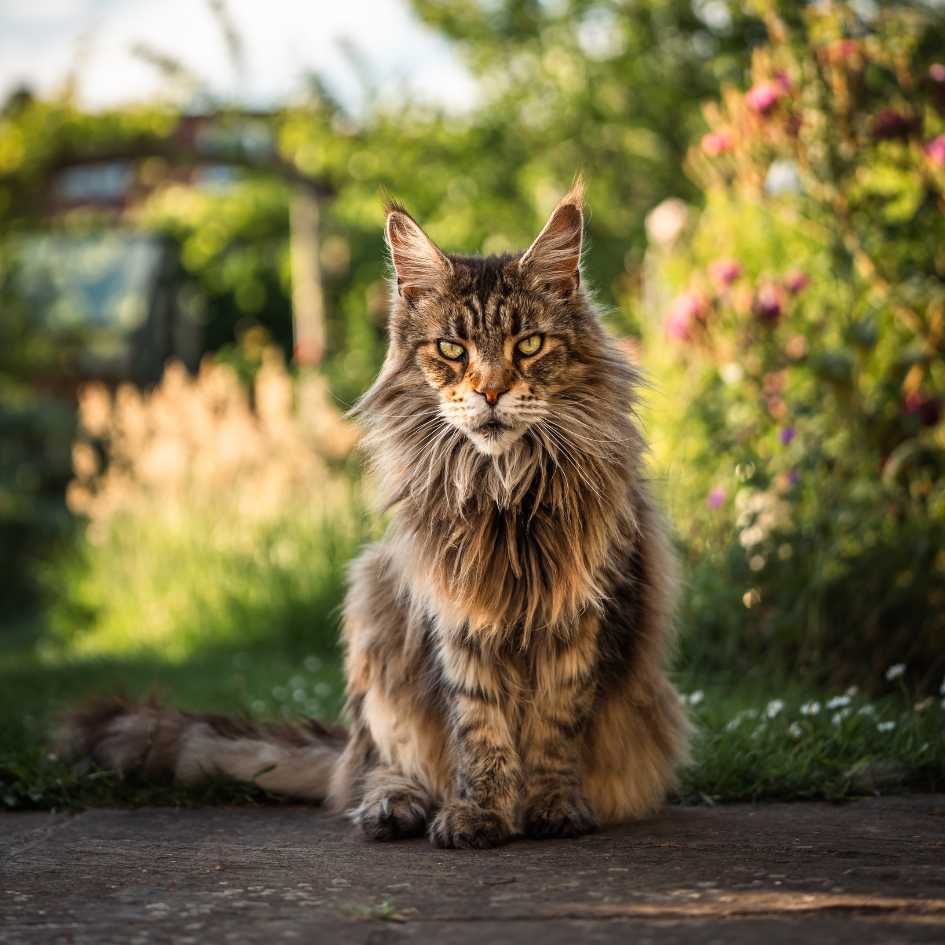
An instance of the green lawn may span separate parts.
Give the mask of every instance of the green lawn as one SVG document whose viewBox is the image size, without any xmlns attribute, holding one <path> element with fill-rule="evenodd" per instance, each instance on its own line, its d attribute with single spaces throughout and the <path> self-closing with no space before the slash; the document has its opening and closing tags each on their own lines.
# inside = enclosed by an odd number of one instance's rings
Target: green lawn
<svg viewBox="0 0 945 945">
<path fill-rule="evenodd" d="M 27 622 L 2 630 L 4 643 L 0 659 L 0 801 L 8 809 L 62 809 L 96 805 L 189 804 L 224 802 L 260 803 L 274 800 L 253 787 L 213 784 L 192 790 L 122 781 L 104 771 L 72 771 L 50 755 L 49 734 L 61 709 L 94 695 L 120 692 L 138 698 L 152 693 L 183 708 L 245 713 L 257 717 L 312 715 L 332 719 L 340 711 L 342 682 L 337 653 L 286 644 L 198 649 L 183 662 L 154 655 L 79 658 L 44 647 L 41 624 Z M 765 689 L 757 682 L 734 685 L 718 680 L 681 679 L 697 728 L 693 765 L 684 773 L 679 799 L 695 804 L 768 799 L 843 798 L 862 794 L 945 789 L 945 710 L 942 695 L 916 703 L 909 695 L 904 672 L 899 694 L 872 702 L 855 693 L 817 693 L 797 683 Z"/>
</svg>

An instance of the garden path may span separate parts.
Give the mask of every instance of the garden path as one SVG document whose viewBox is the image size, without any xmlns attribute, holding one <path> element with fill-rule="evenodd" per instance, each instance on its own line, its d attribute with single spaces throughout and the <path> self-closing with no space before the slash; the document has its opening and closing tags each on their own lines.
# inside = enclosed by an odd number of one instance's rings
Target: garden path
<svg viewBox="0 0 945 945">
<path fill-rule="evenodd" d="M 840 806 L 819 803 L 687 808 L 674 806 L 649 821 L 573 841 L 519 842 L 492 852 L 455 852 L 432 849 L 424 839 L 382 846 L 361 840 L 343 820 L 303 807 L 95 810 L 73 816 L 36 813 L 0 815 L 0 941 L 5 945 L 119 945 L 247 943 L 325 945 L 408 945 L 412 943 L 606 943 L 828 943 L 832 945 L 945 941 L 945 794 L 862 800 Z"/>
</svg>

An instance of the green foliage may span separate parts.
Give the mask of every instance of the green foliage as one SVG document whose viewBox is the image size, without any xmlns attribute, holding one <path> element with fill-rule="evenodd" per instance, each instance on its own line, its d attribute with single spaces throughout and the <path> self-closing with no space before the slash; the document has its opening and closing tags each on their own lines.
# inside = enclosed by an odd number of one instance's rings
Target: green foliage
<svg viewBox="0 0 945 945">
<path fill-rule="evenodd" d="M 308 647 L 326 653 L 336 646 L 338 635 L 338 603 L 342 597 L 347 565 L 367 531 L 353 522 L 323 522 L 305 515 L 290 515 L 254 528 L 244 524 L 239 541 L 219 520 L 192 513 L 180 527 L 153 521 L 147 515 L 118 518 L 107 534 L 96 541 L 84 540 L 50 576 L 59 588 L 51 615 L 54 639 L 72 655 L 119 654 L 153 650 L 172 660 L 184 660 L 204 646 L 270 642 L 274 646 Z"/>
<path fill-rule="evenodd" d="M 878 701 L 868 701 L 855 690 L 832 696 L 815 696 L 816 690 L 805 690 L 795 684 L 780 698 L 775 698 L 769 683 L 754 690 L 743 685 L 737 693 L 718 687 L 696 691 L 689 696 L 697 729 L 694 748 L 695 764 L 685 772 L 679 794 L 689 802 L 757 801 L 767 799 L 841 799 L 861 795 L 892 793 L 906 789 L 938 790 L 945 780 L 945 744 L 939 735 L 945 719 L 945 708 L 936 697 L 915 703 L 905 687 Z"/>
<path fill-rule="evenodd" d="M 762 672 L 789 666 L 810 679 L 875 684 L 885 666 L 906 660 L 927 689 L 937 685 L 945 665 L 945 431 L 940 421 L 945 384 L 945 256 L 945 177 L 933 144 L 945 129 L 931 53 L 945 36 L 943 19 L 896 7 L 863 24 L 842 4 L 810 10 L 793 31 L 769 13 L 770 44 L 755 55 L 753 87 L 745 94 L 729 88 L 719 107 L 706 109 L 712 130 L 690 154 L 689 167 L 705 189 L 706 207 L 679 245 L 653 248 L 653 269 L 679 295 L 664 307 L 663 325 L 649 324 L 647 361 L 660 383 L 653 405 L 658 465 L 666 471 L 673 517 L 683 528 L 690 586 L 684 613 L 686 659 L 701 666 Z"/>
</svg>

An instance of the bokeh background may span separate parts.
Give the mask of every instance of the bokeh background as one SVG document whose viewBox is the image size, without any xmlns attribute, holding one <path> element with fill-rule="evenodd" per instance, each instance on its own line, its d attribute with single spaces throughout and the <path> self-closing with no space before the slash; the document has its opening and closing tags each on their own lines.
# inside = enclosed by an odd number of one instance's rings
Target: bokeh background
<svg viewBox="0 0 945 945">
<path fill-rule="evenodd" d="M 159 693 L 183 706 L 268 716 L 337 715 L 342 700 L 336 629 L 347 561 L 383 524 L 357 460 L 357 432 L 343 416 L 382 360 L 387 299 L 382 195 L 396 194 L 446 250 L 491 252 L 525 247 L 578 170 L 585 174 L 589 204 L 587 278 L 625 351 L 651 378 L 641 411 L 653 444 L 651 474 L 672 521 L 685 575 L 676 674 L 703 731 L 681 793 L 689 799 L 823 795 L 945 784 L 945 424 L 945 5 L 937 0 L 814 2 L 703 0 L 352 0 L 344 4 L 238 0 L 53 0 L 39 4 L 0 2 L 0 800 L 14 808 L 142 797 L 106 774 L 68 771 L 49 751 L 46 736 L 58 710 L 95 692 Z"/>
</svg>

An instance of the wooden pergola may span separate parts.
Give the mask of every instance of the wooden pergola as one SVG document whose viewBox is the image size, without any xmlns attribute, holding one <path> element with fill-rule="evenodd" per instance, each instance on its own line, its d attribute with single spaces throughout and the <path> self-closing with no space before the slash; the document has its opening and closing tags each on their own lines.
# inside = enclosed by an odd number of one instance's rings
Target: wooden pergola
<svg viewBox="0 0 945 945">
<path fill-rule="evenodd" d="M 274 152 L 262 152 L 236 144 L 202 143 L 172 135 L 162 138 L 150 137 L 96 147 L 62 151 L 47 168 L 50 177 L 76 167 L 120 163 L 134 163 L 155 158 L 177 166 L 224 165 L 272 176 L 282 180 L 291 191 L 290 212 L 290 250 L 292 285 L 293 357 L 296 364 L 305 367 L 318 367 L 323 360 L 326 340 L 324 290 L 319 250 L 321 205 L 334 196 L 335 190 L 326 179 L 307 174 Z"/>
</svg>

